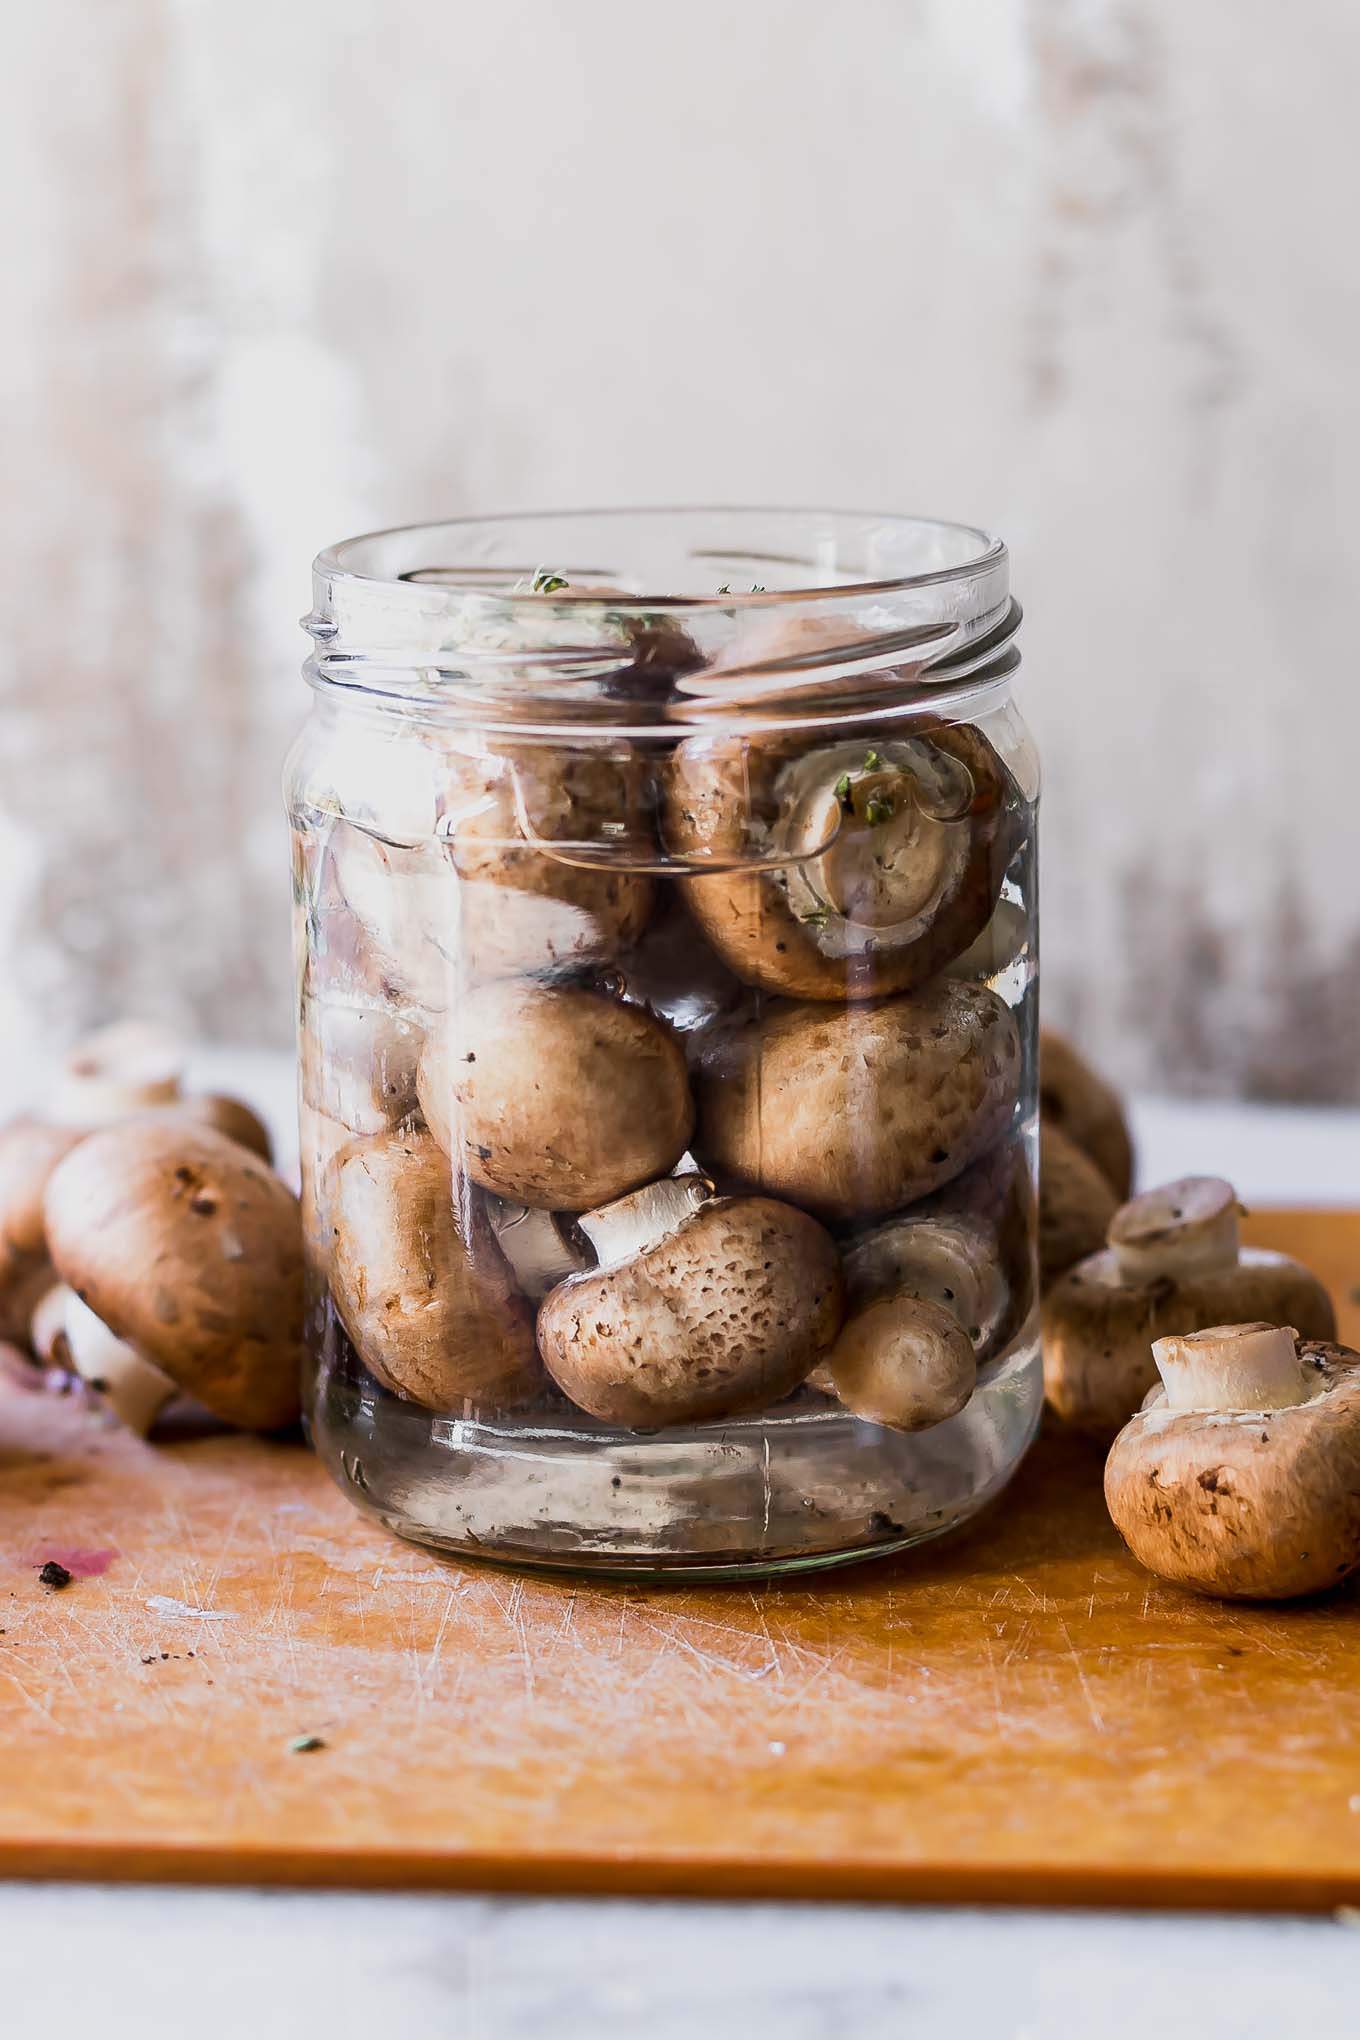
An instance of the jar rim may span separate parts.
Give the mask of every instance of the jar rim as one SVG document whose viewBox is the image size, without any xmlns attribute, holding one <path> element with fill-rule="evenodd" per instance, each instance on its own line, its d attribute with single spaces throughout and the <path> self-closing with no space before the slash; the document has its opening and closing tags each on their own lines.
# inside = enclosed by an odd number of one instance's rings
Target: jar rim
<svg viewBox="0 0 1360 2040">
<path fill-rule="evenodd" d="M 312 564 L 315 577 L 390 590 L 404 588 L 447 589 L 462 596 L 476 596 L 511 610 L 542 609 L 543 589 L 504 583 L 509 572 L 529 581 L 541 569 L 559 570 L 552 561 L 521 562 L 516 569 L 488 565 L 408 567 L 394 572 L 373 571 L 360 562 L 364 553 L 398 552 L 402 544 L 445 534 L 501 533 L 541 525 L 562 530 L 595 523 L 646 525 L 665 520 L 764 520 L 780 523 L 802 520 L 849 531 L 857 527 L 906 539 L 910 532 L 959 545 L 960 555 L 944 564 L 902 573 L 872 573 L 737 590 L 730 587 L 688 592 L 620 588 L 608 598 L 613 609 L 769 609 L 783 602 L 812 602 L 834 593 L 842 597 L 883 595 L 965 581 L 1007 561 L 1006 542 L 981 526 L 898 511 L 861 511 L 810 505 L 733 505 L 661 504 L 478 513 L 376 528 L 323 547 Z M 555 603 L 586 605 L 601 600 L 598 590 L 572 586 L 569 577 L 564 587 L 551 589 Z M 774 565 L 813 564 L 790 557 L 741 548 L 740 556 Z M 604 580 L 618 569 L 582 564 L 574 570 Z M 723 550 L 707 546 L 694 556 L 717 561 Z"/>
</svg>

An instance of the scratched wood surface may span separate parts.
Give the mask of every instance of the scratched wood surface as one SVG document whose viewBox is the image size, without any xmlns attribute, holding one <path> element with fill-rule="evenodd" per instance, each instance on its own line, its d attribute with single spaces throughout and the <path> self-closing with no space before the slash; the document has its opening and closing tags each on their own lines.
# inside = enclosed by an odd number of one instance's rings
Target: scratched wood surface
<svg viewBox="0 0 1360 2040">
<path fill-rule="evenodd" d="M 1351 1592 L 1289 1611 L 1209 1605 L 1160 1586 L 1125 1557 L 1100 1507 L 1098 1453 L 1047 1437 L 991 1519 L 943 1547 L 803 1585 L 698 1591 L 576 1585 L 460 1568 L 404 1546 L 357 1516 L 302 1449 L 217 1436 L 151 1448 L 44 1393 L 0 1392 L 0 1871 L 74 1876 L 1045 1901 L 1313 1906 L 1360 1901 L 1360 1600 Z M 1308 1256 L 1337 1287 L 1350 1337 L 1359 1338 L 1360 1216 L 1295 1213 L 1257 1219 L 1254 1233 Z M 79 1575 L 57 1593 L 38 1582 L 48 1557 Z"/>
</svg>

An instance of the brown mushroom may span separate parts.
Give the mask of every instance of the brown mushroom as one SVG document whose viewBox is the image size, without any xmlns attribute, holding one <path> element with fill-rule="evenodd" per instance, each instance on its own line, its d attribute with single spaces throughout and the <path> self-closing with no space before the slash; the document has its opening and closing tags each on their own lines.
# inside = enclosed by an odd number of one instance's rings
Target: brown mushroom
<svg viewBox="0 0 1360 2040">
<path fill-rule="evenodd" d="M 787 1198 L 824 1217 L 847 1221 L 901 1209 L 949 1182 L 1008 1131 L 1018 1096 L 1021 1050 L 1015 1020 L 1003 1001 L 984 986 L 939 979 L 919 991 L 877 1004 L 785 1006 L 704 1032 L 699 1039 L 697 1156 L 719 1179 Z"/>
<path fill-rule="evenodd" d="M 28 1344 L 31 1318 L 44 1293 L 56 1280 L 47 1249 L 43 1219 L 43 1200 L 49 1178 L 61 1160 L 82 1137 L 77 1129 L 49 1125 L 34 1119 L 21 1119 L 0 1130 L 0 1339 L 20 1345 Z"/>
<path fill-rule="evenodd" d="M 400 1395 L 434 1411 L 453 1412 L 468 1404 L 494 1409 L 521 1405 L 541 1383 L 528 1307 L 519 1292 L 484 1210 L 472 1202 L 458 1213 L 448 1158 L 426 1132 L 376 1134 L 352 1143 L 336 1160 L 331 1207 L 333 1238 L 329 1261 L 331 1289 L 338 1314 L 361 1359 L 378 1380 Z"/>
<path fill-rule="evenodd" d="M 688 1145 L 694 1117 L 684 1056 L 667 1026 L 644 1009 L 582 987 L 507 981 L 476 991 L 430 1036 L 420 1063 L 417 1092 L 427 1125 L 446 1153 L 457 1154 L 470 1179 L 510 1201 L 555 1211 L 582 1212 L 669 1171 Z"/>
<path fill-rule="evenodd" d="M 965 1333 L 979 1366 L 998 1351 L 1016 1321 L 1013 1287 L 996 1228 L 970 1213 L 914 1208 L 865 1231 L 841 1247 L 851 1308 L 859 1311 L 871 1303 L 899 1297 L 923 1301 L 948 1312 Z"/>
<path fill-rule="evenodd" d="M 801 1211 L 765 1198 L 718 1198 L 695 1176 L 648 1186 L 581 1222 L 601 1254 L 601 1266 L 554 1287 L 540 1307 L 537 1326 L 540 1351 L 550 1373 L 571 1401 L 601 1421 L 642 1431 L 707 1420 L 773 1404 L 802 1382 L 836 1335 L 844 1309 L 843 1279 L 835 1247 L 820 1225 Z"/>
<path fill-rule="evenodd" d="M 268 1128 L 258 1114 L 242 1100 L 223 1093 L 186 1093 L 172 1103 L 153 1106 L 129 1116 L 159 1120 L 175 1117 L 207 1126 L 233 1140 L 267 1163 L 272 1162 L 272 1141 Z"/>
<path fill-rule="evenodd" d="M 855 1416 L 905 1432 L 922 1431 L 946 1421 L 965 1406 L 976 1384 L 977 1368 L 973 1344 L 951 1308 L 900 1292 L 868 1304 L 848 1318 L 829 1355 L 827 1367 L 837 1397 Z"/>
<path fill-rule="evenodd" d="M 1088 1155 L 1056 1126 L 1041 1124 L 1038 1214 L 1040 1282 L 1043 1292 L 1079 1261 L 1100 1250 L 1119 1203 L 1106 1177 Z"/>
<path fill-rule="evenodd" d="M 1325 1288 L 1308 1270 L 1282 1254 L 1238 1246 L 1237 1200 L 1231 1185 L 1215 1178 L 1188 1178 L 1144 1193 L 1119 1209 L 1109 1227 L 1109 1246 L 1081 1261 L 1055 1283 L 1044 1300 L 1042 1318 L 1046 1395 L 1056 1414 L 1075 1428 L 1107 1441 L 1132 1414 L 1157 1379 L 1151 1350 L 1154 1340 L 1228 1322 L 1268 1321 L 1297 1324 L 1306 1338 L 1325 1341 L 1335 1337 L 1335 1313 Z"/>
<path fill-rule="evenodd" d="M 1215 1597 L 1277 1600 L 1311 1594 L 1332 1586 L 1360 1565 L 1360 1354 L 1332 1343 L 1299 1339 L 1293 1327 L 1243 1322 L 1157 1339 L 1152 1351 L 1163 1386 L 1118 1434 L 1106 1464 L 1105 1493 L 1112 1520 L 1137 1560 L 1166 1581 Z"/>
<path fill-rule="evenodd" d="M 49 1249 L 58 1274 L 108 1328 L 224 1420 L 248 1429 L 273 1430 L 297 1416 L 302 1345 L 302 1247 L 297 1198 L 259 1159 L 223 1134 L 182 1121 L 144 1119 L 112 1125 L 82 1140 L 58 1165 L 46 1186 L 44 1216 Z"/>
<path fill-rule="evenodd" d="M 758 987 L 802 998 L 837 1000 L 877 997 L 918 987 L 969 948 L 989 922 L 1013 848 L 1013 787 L 989 742 L 973 727 L 933 725 L 906 733 L 821 741 L 730 736 L 694 738 L 678 747 L 672 760 L 666 811 L 667 847 L 702 873 L 684 881 L 685 900 L 709 943 L 739 977 Z"/>
<path fill-rule="evenodd" d="M 1040 1062 L 1040 1117 L 1045 1128 L 1057 1128 L 1097 1165 L 1120 1199 L 1129 1197 L 1133 1174 L 1133 1150 L 1125 1111 L 1118 1093 L 1101 1077 L 1066 1038 L 1052 1029 L 1041 1031 Z"/>
<path fill-rule="evenodd" d="M 173 1102 L 180 1096 L 184 1056 L 179 1040 L 156 1024 L 135 1020 L 116 1021 L 84 1038 L 67 1054 L 59 1070 L 48 1115 L 57 1124 L 88 1129 L 110 1123 L 133 1112 Z"/>
</svg>

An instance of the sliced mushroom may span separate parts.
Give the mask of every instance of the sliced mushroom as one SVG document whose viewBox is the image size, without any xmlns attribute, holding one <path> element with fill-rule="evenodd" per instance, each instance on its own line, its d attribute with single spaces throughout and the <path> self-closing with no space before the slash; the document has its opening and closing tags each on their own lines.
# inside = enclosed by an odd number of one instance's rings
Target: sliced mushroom
<svg viewBox="0 0 1360 2040">
<path fill-rule="evenodd" d="M 699 1040 L 697 1155 L 718 1178 L 783 1196 L 825 1217 L 849 1221 L 901 1209 L 951 1181 L 1008 1131 L 1020 1086 L 1020 1047 L 1017 1026 L 1007 1006 L 986 987 L 939 979 L 918 992 L 873 1005 L 793 1005 L 705 1032 Z"/>
<path fill-rule="evenodd" d="M 1118 1201 L 1106 1177 L 1091 1159 L 1056 1126 L 1041 1125 L 1038 1215 L 1040 1282 L 1045 1293 L 1063 1273 L 1103 1247 L 1108 1228 L 1118 1208 Z"/>
<path fill-rule="evenodd" d="M 335 1162 L 330 1279 L 336 1310 L 361 1359 L 378 1380 L 398 1394 L 434 1411 L 455 1412 L 467 1404 L 490 1409 L 515 1407 L 532 1395 L 541 1382 L 529 1313 L 485 1212 L 475 1203 L 456 1211 L 448 1158 L 427 1133 L 383 1133 L 353 1142 Z"/>
<path fill-rule="evenodd" d="M 958 1413 L 968 1401 L 976 1384 L 977 1367 L 974 1349 L 966 1332 L 951 1309 L 908 1294 L 895 1294 L 868 1304 L 850 1316 L 831 1350 L 827 1365 L 838 1399 L 858 1417 L 908 1433 L 932 1428 Z"/>
<path fill-rule="evenodd" d="M 1041 1034 L 1040 1075 L 1041 1118 L 1045 1128 L 1057 1128 L 1096 1163 L 1119 1198 L 1128 1198 L 1133 1177 L 1133 1150 L 1125 1111 L 1119 1095 L 1090 1065 L 1064 1036 L 1046 1028 Z"/>
<path fill-rule="evenodd" d="M 508 982 L 474 992 L 428 1041 L 419 1068 L 418 1095 L 426 1121 L 445 1153 L 456 1154 L 470 1178 L 501 1197 L 537 1208 L 570 1212 L 585 1211 L 668 1171 L 688 1146 L 694 1115 L 683 1054 L 668 1028 L 646 1010 L 581 987 Z"/>
<path fill-rule="evenodd" d="M 804 998 L 836 1000 L 874 998 L 920 985 L 969 948 L 991 918 L 1014 845 L 1014 790 L 995 752 L 978 730 L 964 725 L 827 743 L 730 736 L 695 738 L 676 748 L 668 785 L 667 846 L 696 866 L 711 862 L 714 870 L 684 881 L 686 902 L 710 944 L 740 978 L 759 987 Z"/>
<path fill-rule="evenodd" d="M 134 1119 L 93 1133 L 72 1149 L 52 1172 L 44 1200 L 45 1235 L 58 1274 L 108 1327 L 225 1421 L 250 1429 L 273 1430 L 297 1416 L 302 1355 L 302 1242 L 297 1199 L 259 1159 L 223 1134 L 179 1120 Z"/>
<path fill-rule="evenodd" d="M 594 1212 L 582 1226 L 601 1246 L 603 1265 L 554 1288 L 539 1309 L 537 1331 L 544 1363 L 566 1396 L 601 1422 L 642 1430 L 702 1421 L 776 1403 L 804 1379 L 836 1335 L 844 1309 L 843 1279 L 834 1244 L 818 1223 L 799 1210 L 764 1198 L 715 1198 L 696 1191 L 694 1179 L 680 1178 L 658 1198 L 636 1192 L 625 1211 Z"/>
<path fill-rule="evenodd" d="M 1335 1313 L 1326 1289 L 1307 1269 L 1283 1255 L 1237 1245 L 1237 1201 L 1231 1186 L 1216 1179 L 1191 1178 L 1144 1193 L 1119 1210 L 1110 1224 L 1108 1246 L 1078 1263 L 1051 1288 L 1044 1301 L 1042 1322 L 1046 1395 L 1056 1414 L 1071 1426 L 1107 1441 L 1134 1412 L 1157 1378 L 1151 1350 L 1155 1340 L 1229 1322 L 1293 1323 L 1307 1339 L 1327 1341 L 1335 1336 Z"/>
<path fill-rule="evenodd" d="M 1156 1340 L 1152 1353 L 1164 1386 L 1117 1436 L 1105 1469 L 1105 1494 L 1112 1519 L 1135 1557 L 1159 1577 L 1204 1594 L 1225 1598 L 1286 1599 L 1330 1588 L 1360 1565 L 1360 1354 L 1328 1342 L 1299 1339 L 1295 1328 L 1255 1322 L 1219 1325 Z"/>
</svg>

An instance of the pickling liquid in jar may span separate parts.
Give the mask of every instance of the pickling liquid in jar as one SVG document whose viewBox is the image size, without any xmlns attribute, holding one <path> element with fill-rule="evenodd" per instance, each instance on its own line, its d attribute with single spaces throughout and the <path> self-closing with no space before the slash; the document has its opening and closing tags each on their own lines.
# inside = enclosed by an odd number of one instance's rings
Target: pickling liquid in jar
<svg viewBox="0 0 1360 2040">
<path fill-rule="evenodd" d="M 958 1526 L 1002 1490 L 1036 1429 L 1041 1402 L 1035 1278 L 1036 760 L 1011 698 L 1017 621 L 1002 544 L 966 527 L 840 514 L 686 510 L 471 520 L 356 539 L 320 556 L 314 574 L 312 714 L 290 757 L 304 1206 L 309 1262 L 309 1424 L 316 1450 L 357 1504 L 402 1535 L 444 1552 L 569 1571 L 713 1578 L 823 1566 L 905 1547 Z"/>
</svg>

